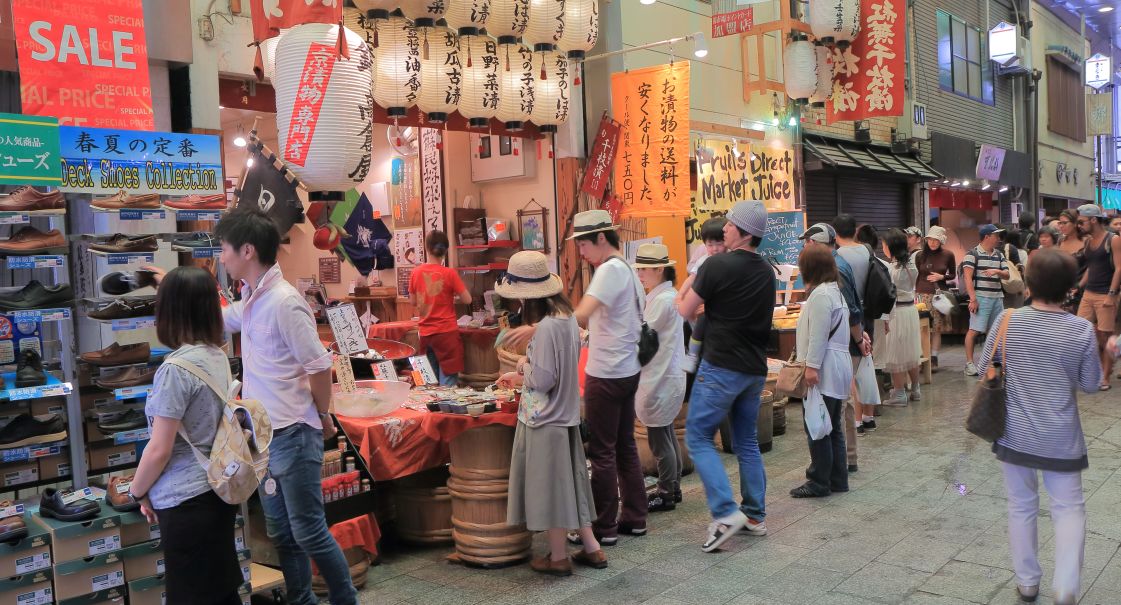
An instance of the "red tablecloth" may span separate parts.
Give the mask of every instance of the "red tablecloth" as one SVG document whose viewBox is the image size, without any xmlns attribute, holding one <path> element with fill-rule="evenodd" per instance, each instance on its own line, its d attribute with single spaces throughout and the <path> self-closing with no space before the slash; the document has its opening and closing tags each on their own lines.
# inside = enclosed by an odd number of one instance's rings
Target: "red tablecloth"
<svg viewBox="0 0 1121 605">
<path fill-rule="evenodd" d="M 407 333 L 411 330 L 417 328 L 417 321 L 405 320 L 404 321 L 386 322 L 380 322 L 370 326 L 368 332 L 368 338 L 380 338 L 398 341 L 402 341 Z"/>
<path fill-rule="evenodd" d="M 369 514 L 340 522 L 330 526 L 330 532 L 342 549 L 357 547 L 364 549 L 373 557 L 378 556 L 377 544 L 381 536 L 380 529 L 373 514 Z"/>
<path fill-rule="evenodd" d="M 496 424 L 516 426 L 517 414 L 499 412 L 487 414 L 475 418 L 465 415 L 434 413 L 401 408 L 392 414 L 375 418 L 360 418 L 337 416 L 347 436 L 358 448 L 376 481 L 393 480 L 450 462 L 449 444 L 456 436 L 469 429 Z"/>
</svg>

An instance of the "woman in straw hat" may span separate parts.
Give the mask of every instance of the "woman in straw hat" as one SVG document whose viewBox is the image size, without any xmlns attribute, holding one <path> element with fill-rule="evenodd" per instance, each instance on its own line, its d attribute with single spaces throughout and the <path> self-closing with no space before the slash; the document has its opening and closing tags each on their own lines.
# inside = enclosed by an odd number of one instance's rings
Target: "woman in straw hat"
<svg viewBox="0 0 1121 605">
<path fill-rule="evenodd" d="M 682 317 L 676 312 L 675 261 L 669 259 L 668 249 L 665 245 L 649 243 L 638 248 L 633 266 L 647 292 L 644 319 L 657 333 L 659 341 L 658 351 L 642 370 L 636 398 L 636 415 L 647 428 L 648 442 L 658 468 L 658 493 L 649 499 L 648 510 L 652 512 L 673 510 L 681 499 L 680 483 L 682 462 L 680 448 L 676 438 L 674 422 L 680 412 L 685 394 L 686 378 L 682 365 L 685 355 Z"/>
<path fill-rule="evenodd" d="M 550 575 L 567 576 L 572 574 L 572 563 L 603 569 L 607 567 L 607 560 L 592 531 L 595 509 L 580 432 L 580 395 L 577 370 L 580 347 L 580 335 L 571 304 L 563 294 L 560 278 L 549 272 L 546 257 L 539 252 L 523 251 L 511 257 L 506 275 L 496 286 L 496 293 L 505 299 L 520 300 L 523 323 L 536 328 L 516 372 L 505 373 L 499 380 L 501 387 L 523 387 L 511 462 L 507 523 L 511 525 L 525 524 L 530 531 L 547 531 L 551 553 L 531 561 L 533 570 Z M 584 548 L 569 558 L 565 536 L 569 530 L 577 530 Z"/>
<path fill-rule="evenodd" d="M 931 226 L 925 239 L 925 244 L 914 259 L 919 272 L 916 284 L 916 300 L 926 305 L 932 315 L 931 344 L 931 363 L 937 367 L 942 335 L 946 323 L 945 316 L 936 310 L 933 305 L 933 298 L 937 291 L 950 289 L 948 282 L 956 279 L 956 262 L 955 255 L 945 247 L 947 240 L 947 231 L 939 226 Z"/>
</svg>

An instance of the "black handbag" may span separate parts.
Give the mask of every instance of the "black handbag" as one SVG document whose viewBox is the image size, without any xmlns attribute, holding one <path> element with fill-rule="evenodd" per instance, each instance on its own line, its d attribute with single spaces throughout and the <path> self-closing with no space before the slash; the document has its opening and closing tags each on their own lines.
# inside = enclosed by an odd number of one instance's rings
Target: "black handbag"
<svg viewBox="0 0 1121 605">
<path fill-rule="evenodd" d="M 994 442 L 1004 435 L 1007 413 L 1006 404 L 1005 361 L 1007 357 L 1006 344 L 1007 329 L 1013 312 L 1008 312 L 1004 317 L 999 328 L 990 357 L 986 373 L 974 393 L 973 399 L 966 422 L 966 427 L 969 432 L 989 442 Z M 998 347 L 1001 353 L 1001 358 L 998 364 L 995 358 Z"/>
<path fill-rule="evenodd" d="M 643 318 L 642 306 L 639 300 L 637 291 L 635 294 L 635 299 L 638 315 L 641 321 L 640 336 L 638 344 L 638 359 L 641 366 L 647 365 L 657 353 L 660 345 L 657 331 L 649 326 Z M 628 264 L 628 269 L 630 269 L 634 279 L 638 279 Z"/>
</svg>

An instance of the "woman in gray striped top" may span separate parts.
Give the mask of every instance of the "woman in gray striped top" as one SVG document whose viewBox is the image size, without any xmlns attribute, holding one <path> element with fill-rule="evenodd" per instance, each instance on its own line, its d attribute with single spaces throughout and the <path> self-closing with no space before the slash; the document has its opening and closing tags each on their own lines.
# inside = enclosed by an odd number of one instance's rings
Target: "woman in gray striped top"
<svg viewBox="0 0 1121 605">
<path fill-rule="evenodd" d="M 1061 306 L 1074 282 L 1077 270 L 1074 259 L 1058 250 L 1037 250 L 1028 269 L 1027 282 L 1033 301 L 1032 306 L 1003 312 L 994 327 L 1009 319 L 1005 344 L 993 351 L 999 329 L 991 330 L 978 369 L 983 376 L 990 362 L 1001 359 L 1002 349 L 1005 357 L 1007 418 L 1004 434 L 992 447 L 1002 464 L 1007 493 L 1010 548 L 1021 598 L 1029 603 L 1036 599 L 1042 574 L 1037 555 L 1038 546 L 1036 520 L 1039 508 L 1037 471 L 1041 471 L 1051 502 L 1051 515 L 1055 528 L 1055 568 L 1053 589 L 1056 605 L 1075 604 L 1078 594 L 1085 539 L 1085 507 L 1080 473 L 1088 466 L 1086 447 L 1078 413 L 1076 391 L 1096 392 L 1101 378 L 1094 329 L 1088 321 L 1065 312 Z"/>
</svg>

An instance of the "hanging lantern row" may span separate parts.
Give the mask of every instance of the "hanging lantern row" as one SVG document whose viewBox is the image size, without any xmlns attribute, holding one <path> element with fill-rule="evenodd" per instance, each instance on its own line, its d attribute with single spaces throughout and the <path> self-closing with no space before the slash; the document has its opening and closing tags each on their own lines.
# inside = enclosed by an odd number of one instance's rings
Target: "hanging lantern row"
<svg viewBox="0 0 1121 605">
<path fill-rule="evenodd" d="M 821 106 L 831 97 L 833 71 L 830 46 L 845 48 L 855 40 L 860 31 L 860 0 L 808 0 L 808 22 L 816 42 L 807 41 L 799 35 L 787 42 L 783 55 L 785 89 L 788 96 L 799 103 L 811 103 Z"/>
<path fill-rule="evenodd" d="M 844 48 L 853 42 L 859 33 L 861 19 L 860 0 L 809 0 L 808 21 L 814 37 L 821 43 L 829 46 L 836 45 Z"/>
</svg>

